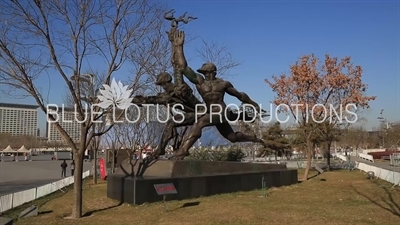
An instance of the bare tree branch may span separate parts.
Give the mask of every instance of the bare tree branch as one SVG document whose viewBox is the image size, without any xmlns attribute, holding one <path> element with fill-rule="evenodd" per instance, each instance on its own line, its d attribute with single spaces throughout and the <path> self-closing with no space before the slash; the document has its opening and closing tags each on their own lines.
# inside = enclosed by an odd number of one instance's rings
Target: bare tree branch
<svg viewBox="0 0 400 225">
<path fill-rule="evenodd" d="M 226 45 L 220 44 L 218 42 L 210 40 L 208 41 L 201 39 L 202 45 L 201 47 L 197 49 L 198 56 L 205 62 L 210 62 L 214 63 L 217 67 L 219 76 L 224 78 L 236 75 L 230 71 L 236 67 L 240 66 L 241 62 L 235 60 L 231 53 Z"/>
<path fill-rule="evenodd" d="M 100 74 L 104 74 L 99 84 L 110 84 L 111 77 L 125 65 L 130 66 L 138 71 L 147 71 L 133 74 L 131 85 L 136 91 L 143 80 L 142 76 L 150 74 L 149 69 L 163 58 L 165 51 L 155 52 L 162 50 L 161 43 L 152 48 L 153 40 L 159 40 L 163 6 L 155 2 L 144 0 L 124 1 L 90 0 L 80 1 L 76 0 L 20 1 L 13 0 L 0 2 L 0 85 L 5 85 L 21 91 L 34 98 L 42 111 L 48 115 L 65 141 L 72 149 L 77 160 L 75 182 L 75 205 L 72 212 L 72 217 L 77 218 L 82 216 L 82 194 L 81 190 L 83 155 L 93 137 L 99 136 L 111 128 L 107 128 L 101 131 L 89 132 L 93 124 L 91 115 L 102 110 L 97 106 L 82 125 L 79 144 L 74 143 L 70 136 L 47 110 L 48 98 L 43 91 L 45 87 L 40 83 L 42 76 L 48 76 L 52 83 L 63 81 L 68 89 L 70 101 L 77 109 L 77 117 L 82 121 L 85 117 L 85 104 L 81 99 L 86 84 L 79 79 L 70 80 L 72 75 L 76 77 L 88 71 L 95 65 L 101 65 Z M 152 60 L 135 61 L 131 58 L 138 49 L 153 49 Z M 154 60 L 156 55 L 160 60 Z"/>
</svg>

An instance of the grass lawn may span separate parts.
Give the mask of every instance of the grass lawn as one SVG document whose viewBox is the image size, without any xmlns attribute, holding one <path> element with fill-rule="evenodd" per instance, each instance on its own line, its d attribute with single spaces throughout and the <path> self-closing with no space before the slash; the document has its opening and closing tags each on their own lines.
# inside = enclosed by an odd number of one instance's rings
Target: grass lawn
<svg viewBox="0 0 400 225">
<path fill-rule="evenodd" d="M 355 171 L 332 171 L 315 177 L 308 181 L 291 186 L 276 188 L 270 188 L 267 192 L 267 197 L 262 197 L 261 190 L 213 196 L 181 201 L 171 201 L 167 203 L 169 212 L 164 212 L 162 203 L 145 204 L 140 206 L 135 206 L 124 204 L 119 206 L 117 202 L 106 197 L 106 183 L 102 182 L 96 185 L 88 185 L 91 181 L 85 181 L 84 194 L 84 211 L 88 216 L 78 220 L 70 220 L 62 219 L 63 216 L 70 214 L 72 205 L 72 190 L 66 193 L 53 195 L 51 200 L 46 202 L 37 202 L 41 213 L 38 217 L 19 220 L 16 224 L 107 224 L 111 225 L 152 224 L 266 224 L 270 225 L 277 224 L 296 224 L 315 225 L 342 224 L 360 225 L 373 224 L 400 225 L 400 187 L 390 189 L 391 184 L 378 180 L 368 180 L 363 172 Z M 22 209 L 17 209 L 8 213 L 8 216 L 15 216 Z M 300 176 L 304 171 L 299 171 Z"/>
</svg>

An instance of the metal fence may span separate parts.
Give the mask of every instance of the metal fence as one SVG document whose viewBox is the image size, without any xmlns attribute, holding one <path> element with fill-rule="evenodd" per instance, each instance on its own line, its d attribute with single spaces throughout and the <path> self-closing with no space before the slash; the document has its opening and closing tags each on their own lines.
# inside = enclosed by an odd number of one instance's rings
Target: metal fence
<svg viewBox="0 0 400 225">
<path fill-rule="evenodd" d="M 4 212 L 13 208 L 20 206 L 24 204 L 43 197 L 57 191 L 74 183 L 74 178 L 75 177 L 71 176 L 58 181 L 34 188 L 18 192 L 4 195 L 0 197 L 0 212 Z M 90 176 L 90 171 L 83 172 L 83 178 Z"/>
<path fill-rule="evenodd" d="M 374 166 L 364 163 L 358 162 L 356 167 L 360 170 L 366 172 L 370 171 L 374 172 L 375 176 L 381 179 L 393 184 L 393 186 L 400 185 L 400 172 L 392 171 Z"/>
</svg>

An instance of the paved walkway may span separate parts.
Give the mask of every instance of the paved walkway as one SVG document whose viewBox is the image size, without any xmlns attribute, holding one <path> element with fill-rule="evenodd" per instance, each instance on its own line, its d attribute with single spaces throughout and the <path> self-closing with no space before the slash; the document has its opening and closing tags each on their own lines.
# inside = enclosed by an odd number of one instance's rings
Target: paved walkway
<svg viewBox="0 0 400 225">
<path fill-rule="evenodd" d="M 2 195 L 20 191 L 29 189 L 47 184 L 61 179 L 61 169 L 60 165 L 62 161 L 34 161 L 4 162 L 0 162 L 0 196 Z M 84 162 L 84 171 L 90 170 L 93 165 L 89 162 Z M 70 161 L 67 161 L 68 165 L 67 172 L 67 176 L 71 175 L 70 174 L 70 168 L 69 170 Z"/>
<path fill-rule="evenodd" d="M 374 162 L 374 163 L 370 161 L 366 160 L 353 156 L 351 156 L 351 160 L 353 161 L 365 163 L 369 165 L 375 166 L 380 168 L 392 171 L 400 172 L 400 167 L 395 167 L 390 165 L 389 161 L 381 162 Z"/>
</svg>

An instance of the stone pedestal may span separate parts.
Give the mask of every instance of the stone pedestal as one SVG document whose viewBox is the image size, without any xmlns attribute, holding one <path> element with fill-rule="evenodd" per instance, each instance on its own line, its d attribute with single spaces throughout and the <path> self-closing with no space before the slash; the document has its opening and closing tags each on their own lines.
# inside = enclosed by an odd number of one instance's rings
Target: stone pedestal
<svg viewBox="0 0 400 225">
<path fill-rule="evenodd" d="M 245 162 L 212 161 L 188 160 L 181 160 L 177 161 L 169 160 L 156 160 L 152 161 L 140 160 L 124 160 L 116 170 L 115 174 L 121 174 L 129 176 L 148 177 L 168 177 L 172 178 L 179 177 L 204 176 L 211 175 L 217 175 L 234 174 L 256 172 L 261 172 L 286 169 L 286 165 L 282 164 L 249 163 Z"/>
<path fill-rule="evenodd" d="M 276 187 L 298 183 L 297 170 L 287 169 L 285 164 L 275 164 L 257 163 L 235 162 L 197 161 L 184 160 L 180 161 L 161 160 L 146 162 L 146 160 L 125 160 L 116 171 L 116 173 L 108 175 L 107 180 L 107 197 L 131 204 L 141 204 L 148 202 L 162 201 L 163 197 L 158 195 L 154 187 L 155 184 L 160 184 L 173 183 L 178 193 L 173 195 L 168 196 L 167 200 L 179 200 L 232 192 L 243 191 L 248 191 L 256 189 L 261 189 L 264 180 L 266 187 Z"/>
</svg>

